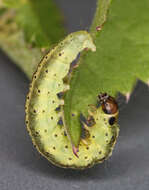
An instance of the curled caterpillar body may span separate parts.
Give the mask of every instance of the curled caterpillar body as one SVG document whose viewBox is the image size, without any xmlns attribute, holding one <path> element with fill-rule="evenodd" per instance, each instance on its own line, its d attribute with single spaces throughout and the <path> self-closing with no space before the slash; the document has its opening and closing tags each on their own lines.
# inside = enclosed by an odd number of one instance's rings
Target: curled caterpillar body
<svg viewBox="0 0 149 190">
<path fill-rule="evenodd" d="M 45 56 L 39 65 L 37 70 L 33 77 L 26 103 L 26 120 L 27 128 L 34 144 L 38 151 L 51 162 L 56 165 L 65 168 L 67 167 L 77 169 L 82 169 L 93 166 L 96 163 L 103 162 L 111 153 L 119 131 L 117 124 L 112 117 L 115 117 L 116 113 L 106 114 L 101 107 L 95 109 L 88 117 L 88 123 L 92 121 L 90 127 L 81 121 L 82 124 L 87 131 L 84 140 L 80 139 L 80 143 L 78 148 L 74 147 L 69 130 L 69 126 L 66 126 L 65 121 L 63 106 L 65 103 L 63 99 L 64 94 L 69 90 L 69 84 L 64 80 L 69 72 L 70 66 L 73 60 L 77 57 L 78 53 L 87 48 L 95 52 L 96 48 L 89 34 L 83 30 L 69 35 Z"/>
</svg>

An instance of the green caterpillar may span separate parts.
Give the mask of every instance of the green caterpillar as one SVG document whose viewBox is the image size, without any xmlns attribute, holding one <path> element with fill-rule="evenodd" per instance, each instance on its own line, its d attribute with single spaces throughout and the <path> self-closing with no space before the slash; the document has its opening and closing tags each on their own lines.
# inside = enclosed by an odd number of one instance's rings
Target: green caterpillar
<svg viewBox="0 0 149 190">
<path fill-rule="evenodd" d="M 74 149 L 70 133 L 69 135 L 69 126 L 66 126 L 63 110 L 64 101 L 63 98 L 63 94 L 69 90 L 69 86 L 65 79 L 68 75 L 72 61 L 77 57 L 78 53 L 87 48 L 95 52 L 96 48 L 91 37 L 86 31 L 79 31 L 81 32 L 76 32 L 69 35 L 45 56 L 39 65 L 37 70 L 33 77 L 26 103 L 26 120 L 27 128 L 34 144 L 40 153 L 55 165 L 62 167 L 67 167 L 77 169 L 82 169 L 88 167 L 90 167 L 96 163 L 103 162 L 111 153 L 117 137 L 119 130 L 116 120 L 117 120 L 118 110 L 106 113 L 109 108 L 112 109 L 111 105 L 117 105 L 110 96 L 103 94 L 99 96 L 98 102 L 100 102 L 102 106 L 98 107 L 92 106 L 87 119 L 83 119 L 80 121 L 82 125 L 82 134 L 84 133 L 80 140 L 79 148 L 78 150 Z"/>
</svg>

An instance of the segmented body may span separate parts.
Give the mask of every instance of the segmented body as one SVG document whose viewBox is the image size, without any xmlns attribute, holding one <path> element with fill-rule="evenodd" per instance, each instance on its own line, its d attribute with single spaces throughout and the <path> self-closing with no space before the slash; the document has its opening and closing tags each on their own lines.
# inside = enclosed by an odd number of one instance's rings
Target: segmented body
<svg viewBox="0 0 149 190">
<path fill-rule="evenodd" d="M 45 157 L 52 163 L 61 167 L 66 167 L 82 169 L 81 168 L 91 167 L 94 163 L 103 162 L 111 153 L 117 137 L 118 135 L 118 128 L 117 123 L 112 124 L 114 125 L 109 124 L 109 120 L 113 115 L 115 118 L 115 114 L 108 115 L 104 113 L 101 107 L 94 112 L 92 116 L 96 122 L 93 127 L 86 127 L 89 132 L 89 135 L 86 140 L 88 144 L 85 144 L 81 139 L 79 146 L 78 158 L 73 154 L 72 149 L 72 143 L 67 128 L 68 127 L 64 125 L 65 121 L 63 110 L 64 100 L 59 96 L 61 92 L 66 92 L 69 88 L 68 84 L 65 83 L 63 79 L 65 78 L 69 71 L 71 62 L 76 58 L 79 52 L 86 48 L 88 48 L 95 51 L 95 47 L 90 36 L 87 32 L 81 31 L 82 32 L 77 32 L 70 35 L 57 46 L 46 55 L 43 59 L 39 65 L 36 73 L 34 74 L 26 104 L 26 120 L 27 128 L 34 144 L 40 153 Z"/>
</svg>

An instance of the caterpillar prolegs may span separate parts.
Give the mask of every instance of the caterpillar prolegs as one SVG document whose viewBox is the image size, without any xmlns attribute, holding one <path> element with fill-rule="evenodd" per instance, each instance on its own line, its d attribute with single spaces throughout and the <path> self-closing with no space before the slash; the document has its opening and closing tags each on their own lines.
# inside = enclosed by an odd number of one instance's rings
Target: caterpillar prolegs
<svg viewBox="0 0 149 190">
<path fill-rule="evenodd" d="M 63 111 L 63 106 L 65 103 L 63 99 L 63 94 L 69 90 L 69 84 L 64 80 L 69 72 L 72 61 L 76 59 L 78 53 L 85 49 L 96 50 L 96 48 L 89 33 L 85 31 L 81 31 L 70 34 L 46 55 L 38 66 L 37 70 L 33 77 L 26 103 L 26 120 L 27 128 L 34 144 L 39 152 L 51 162 L 56 165 L 62 167 L 67 167 L 77 169 L 81 169 L 89 167 L 99 162 L 103 162 L 111 153 L 117 137 L 119 129 L 116 120 L 118 112 L 107 114 L 103 109 L 103 105 L 106 109 L 108 108 L 107 103 L 111 100 L 109 95 L 106 99 L 98 98 L 102 106 L 98 107 L 94 106 L 94 110 L 90 111 L 88 118 L 81 122 L 82 126 L 82 130 L 84 130 L 86 135 L 80 139 L 79 150 L 75 156 L 72 150 L 73 143 L 71 140 L 71 136 L 69 133 L 69 126 L 66 126 L 65 121 L 65 117 Z M 91 121 L 95 121 L 92 124 Z"/>
</svg>

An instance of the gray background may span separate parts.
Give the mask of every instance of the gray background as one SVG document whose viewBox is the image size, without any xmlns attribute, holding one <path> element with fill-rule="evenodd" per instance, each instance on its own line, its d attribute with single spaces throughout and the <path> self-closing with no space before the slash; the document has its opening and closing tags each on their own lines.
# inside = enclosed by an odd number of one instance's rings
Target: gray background
<svg viewBox="0 0 149 190">
<path fill-rule="evenodd" d="M 45 159 L 39 155 L 37 151 L 33 147 L 30 138 L 25 128 L 24 119 L 24 109 L 25 97 L 28 90 L 28 81 L 24 75 L 7 57 L 4 53 L 0 51 L 0 190 L 62 190 L 75 190 L 79 189 L 98 190 L 148 190 L 149 188 L 149 116 L 149 93 L 148 86 L 140 82 L 137 85 L 128 104 L 121 107 L 123 108 L 120 112 L 120 125 L 121 129 L 119 139 L 112 156 L 109 160 L 100 165 L 94 167 L 83 171 L 68 170 L 59 168 L 52 165 Z M 95 9 L 95 0 L 56 0 L 63 11 L 66 18 L 66 22 L 65 24 L 69 31 L 74 31 L 80 29 L 87 29 L 91 21 L 92 16 Z"/>
</svg>

